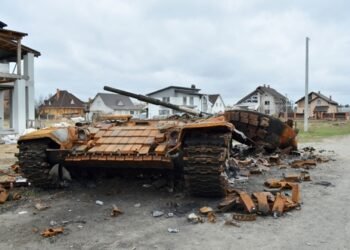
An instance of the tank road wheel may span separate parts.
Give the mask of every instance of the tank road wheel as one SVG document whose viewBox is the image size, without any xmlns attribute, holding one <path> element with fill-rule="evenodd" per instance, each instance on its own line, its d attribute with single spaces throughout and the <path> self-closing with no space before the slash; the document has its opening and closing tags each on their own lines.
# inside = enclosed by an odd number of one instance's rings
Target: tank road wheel
<svg viewBox="0 0 350 250">
<path fill-rule="evenodd" d="M 228 185 L 228 177 L 227 177 L 225 164 L 227 159 L 231 140 L 231 133 L 226 133 L 218 131 L 203 131 L 190 133 L 185 136 L 183 152 L 184 152 L 184 174 L 185 184 L 187 189 L 191 195 L 200 196 L 220 197 L 225 195 Z"/>
<path fill-rule="evenodd" d="M 59 182 L 57 180 L 53 181 L 50 175 L 51 166 L 48 161 L 46 151 L 47 148 L 49 148 L 52 141 L 48 139 L 37 139 L 39 140 L 23 141 L 19 143 L 19 150 L 18 159 L 19 165 L 24 175 L 33 186 L 43 188 L 54 188 L 59 186 Z"/>
</svg>

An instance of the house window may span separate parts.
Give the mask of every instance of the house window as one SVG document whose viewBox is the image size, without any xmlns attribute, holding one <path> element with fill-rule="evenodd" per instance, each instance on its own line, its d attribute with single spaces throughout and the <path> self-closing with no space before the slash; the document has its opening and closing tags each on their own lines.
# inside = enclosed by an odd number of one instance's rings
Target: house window
<svg viewBox="0 0 350 250">
<path fill-rule="evenodd" d="M 162 101 L 165 102 L 170 103 L 170 97 L 162 97 Z"/>
<path fill-rule="evenodd" d="M 169 110 L 159 110 L 159 115 L 169 115 L 170 114 Z"/>
<path fill-rule="evenodd" d="M 123 106 L 124 105 L 122 101 L 120 100 L 117 101 L 117 106 Z"/>
<path fill-rule="evenodd" d="M 270 110 L 268 109 L 266 109 L 265 112 L 265 114 L 269 115 L 270 114 Z"/>
<path fill-rule="evenodd" d="M 187 105 L 187 97 L 185 95 L 183 98 L 183 105 Z"/>
<path fill-rule="evenodd" d="M 134 111 L 130 111 L 130 114 L 133 115 L 134 113 Z"/>
<path fill-rule="evenodd" d="M 194 99 L 191 95 L 190 100 L 190 105 L 194 105 Z"/>
<path fill-rule="evenodd" d="M 270 105 L 270 101 L 265 101 L 265 105 Z"/>
<path fill-rule="evenodd" d="M 321 100 L 319 98 L 317 101 L 317 105 L 320 105 L 321 104 Z"/>
<path fill-rule="evenodd" d="M 75 103 L 73 99 L 72 99 L 70 103 L 70 104 L 74 105 Z"/>
</svg>

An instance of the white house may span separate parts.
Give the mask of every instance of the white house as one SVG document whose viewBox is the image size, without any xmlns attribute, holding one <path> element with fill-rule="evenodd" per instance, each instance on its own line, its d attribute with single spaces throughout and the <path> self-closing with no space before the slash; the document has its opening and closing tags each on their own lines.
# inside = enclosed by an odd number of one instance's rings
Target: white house
<svg viewBox="0 0 350 250">
<path fill-rule="evenodd" d="M 216 114 L 221 113 L 225 111 L 225 105 L 223 100 L 221 96 L 222 95 L 216 94 L 212 94 L 214 95 L 208 95 L 209 104 L 208 111 L 209 113 Z"/>
<path fill-rule="evenodd" d="M 121 114 L 131 115 L 135 118 L 139 118 L 141 113 L 143 109 L 143 106 L 139 104 L 137 105 L 134 104 L 129 97 L 123 95 L 106 93 L 98 93 L 95 97 L 90 105 L 89 112 L 90 110 L 90 119 L 94 113 L 110 114 L 123 115 Z"/>
<path fill-rule="evenodd" d="M 234 107 L 242 109 L 254 110 L 266 114 L 273 115 L 277 115 L 285 110 L 287 106 L 288 99 L 284 96 L 268 85 L 258 86 L 255 90 L 244 97 L 235 104 Z"/>
<path fill-rule="evenodd" d="M 211 99 L 214 103 L 210 103 L 210 95 L 203 94 L 199 93 L 200 89 L 196 88 L 195 84 L 190 86 L 192 87 L 171 86 L 155 91 L 146 95 L 156 99 L 183 107 L 193 109 L 201 112 L 212 113 L 216 113 L 224 110 L 224 105 L 221 97 L 219 96 Z M 159 118 L 164 117 L 175 114 L 182 113 L 162 106 L 148 104 L 148 118 Z"/>
</svg>

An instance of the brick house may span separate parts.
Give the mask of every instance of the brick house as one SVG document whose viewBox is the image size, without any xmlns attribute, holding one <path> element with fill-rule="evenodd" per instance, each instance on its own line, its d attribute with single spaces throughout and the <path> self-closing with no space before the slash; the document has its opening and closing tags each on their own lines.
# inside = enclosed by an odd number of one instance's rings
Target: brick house
<svg viewBox="0 0 350 250">
<path fill-rule="evenodd" d="M 318 92 L 310 92 L 308 96 L 309 110 L 309 116 L 313 117 L 317 119 L 322 119 L 325 114 L 337 113 L 338 111 L 338 103 L 333 100 L 332 101 L 332 96 L 328 97 L 322 94 L 321 94 L 319 90 Z M 294 102 L 297 104 L 297 108 L 296 113 L 304 113 L 305 101 L 305 97 L 301 97 L 298 101 Z"/>
<path fill-rule="evenodd" d="M 75 96 L 66 90 L 61 90 L 57 89 L 56 93 L 51 97 L 49 99 L 45 100 L 43 104 L 39 106 L 39 116 L 45 118 L 55 118 L 70 117 L 85 116 L 85 107 L 86 107 L 85 103 Z"/>
</svg>

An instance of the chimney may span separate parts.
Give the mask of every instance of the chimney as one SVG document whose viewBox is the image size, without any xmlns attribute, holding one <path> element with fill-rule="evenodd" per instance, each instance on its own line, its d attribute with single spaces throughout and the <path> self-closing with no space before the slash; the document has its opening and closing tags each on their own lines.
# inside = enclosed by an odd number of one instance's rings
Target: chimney
<svg viewBox="0 0 350 250">
<path fill-rule="evenodd" d="M 319 92 L 318 90 L 318 94 L 321 94 L 320 90 Z"/>
<path fill-rule="evenodd" d="M 0 22 L 0 29 L 4 29 L 2 28 L 7 27 L 7 24 L 1 21 Z"/>
<path fill-rule="evenodd" d="M 332 100 L 332 96 L 330 94 L 329 99 Z"/>
<path fill-rule="evenodd" d="M 59 100 L 60 96 L 60 91 L 57 87 L 56 92 L 56 99 Z"/>
<path fill-rule="evenodd" d="M 270 85 L 267 85 L 268 88 L 270 88 Z"/>
<path fill-rule="evenodd" d="M 195 84 L 192 84 L 191 87 L 193 89 L 197 88 L 196 87 Z"/>
<path fill-rule="evenodd" d="M 266 84 L 264 84 L 263 87 L 266 87 Z"/>
</svg>

